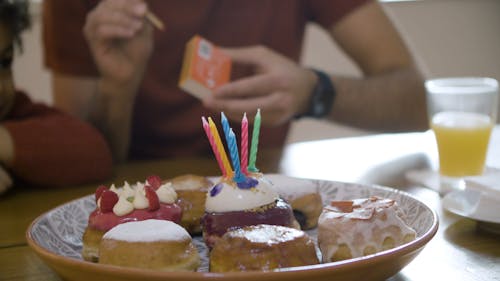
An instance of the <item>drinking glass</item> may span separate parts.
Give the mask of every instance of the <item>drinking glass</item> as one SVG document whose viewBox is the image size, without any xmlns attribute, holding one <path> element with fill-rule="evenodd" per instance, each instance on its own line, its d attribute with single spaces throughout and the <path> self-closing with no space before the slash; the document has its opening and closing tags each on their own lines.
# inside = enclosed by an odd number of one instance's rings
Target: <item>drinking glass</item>
<svg viewBox="0 0 500 281">
<path fill-rule="evenodd" d="M 498 83 L 495 79 L 482 77 L 453 77 L 428 80 L 425 84 L 427 95 L 428 111 L 431 129 L 433 130 L 437 144 L 439 156 L 439 171 L 442 176 L 454 179 L 458 179 L 468 176 L 480 175 L 484 172 L 486 156 L 491 132 L 497 118 L 498 102 Z"/>
</svg>

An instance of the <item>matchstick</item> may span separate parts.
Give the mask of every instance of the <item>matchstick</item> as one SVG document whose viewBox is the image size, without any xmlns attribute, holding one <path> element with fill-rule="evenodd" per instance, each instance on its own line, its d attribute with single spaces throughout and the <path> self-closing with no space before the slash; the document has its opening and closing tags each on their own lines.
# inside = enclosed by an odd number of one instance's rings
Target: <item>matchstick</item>
<svg viewBox="0 0 500 281">
<path fill-rule="evenodd" d="M 162 31 L 165 29 L 164 23 L 155 15 L 152 12 L 148 11 L 145 16 L 146 16 L 146 18 L 153 26 Z"/>
</svg>

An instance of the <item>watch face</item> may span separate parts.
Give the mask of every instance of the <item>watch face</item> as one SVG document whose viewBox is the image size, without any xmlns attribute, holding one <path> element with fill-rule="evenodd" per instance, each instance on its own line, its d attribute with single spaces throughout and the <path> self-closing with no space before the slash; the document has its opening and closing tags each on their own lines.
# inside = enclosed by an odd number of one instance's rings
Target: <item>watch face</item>
<svg viewBox="0 0 500 281">
<path fill-rule="evenodd" d="M 319 102 L 314 104 L 313 107 L 313 111 L 315 116 L 323 116 L 325 113 L 325 107 L 319 100 Z"/>
<path fill-rule="evenodd" d="M 311 101 L 311 105 L 309 111 L 307 115 L 314 117 L 323 117 L 327 115 L 330 111 L 332 107 L 335 95 L 335 90 L 332 84 L 331 79 L 328 75 L 320 71 L 314 70 L 314 71 L 318 77 L 318 81 L 316 86 L 313 91 Z"/>
</svg>

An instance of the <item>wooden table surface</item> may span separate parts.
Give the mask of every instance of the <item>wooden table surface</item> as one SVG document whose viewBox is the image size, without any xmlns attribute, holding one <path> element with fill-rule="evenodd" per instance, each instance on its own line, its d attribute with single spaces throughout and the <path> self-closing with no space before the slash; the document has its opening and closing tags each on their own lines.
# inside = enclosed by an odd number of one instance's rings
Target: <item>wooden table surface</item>
<svg viewBox="0 0 500 281">
<path fill-rule="evenodd" d="M 283 152 L 275 150 L 259 151 L 258 165 L 261 170 L 268 173 L 277 172 L 298 177 L 380 184 L 405 190 L 413 194 L 438 212 L 440 223 L 438 232 L 415 260 L 389 280 L 500 280 L 500 235 L 484 231 L 476 221 L 458 216 L 443 210 L 440 195 L 433 190 L 408 182 L 403 175 L 410 169 L 435 168 L 437 159 L 432 133 L 421 133 L 391 134 L 307 142 L 288 145 Z M 97 184 L 56 189 L 37 189 L 15 186 L 13 190 L 0 198 L 0 280 L 61 280 L 28 246 L 25 237 L 25 232 L 30 223 L 41 214 L 66 202 L 94 192 Z M 114 177 L 104 184 L 127 181 L 132 182 L 142 180 L 149 175 L 157 174 L 165 178 L 188 173 L 204 175 L 215 175 L 219 174 L 216 162 L 213 158 L 184 158 L 186 159 L 164 160 L 126 163 L 116 167 Z M 496 126 L 492 138 L 487 162 L 489 166 L 500 168 L 500 127 Z"/>
</svg>

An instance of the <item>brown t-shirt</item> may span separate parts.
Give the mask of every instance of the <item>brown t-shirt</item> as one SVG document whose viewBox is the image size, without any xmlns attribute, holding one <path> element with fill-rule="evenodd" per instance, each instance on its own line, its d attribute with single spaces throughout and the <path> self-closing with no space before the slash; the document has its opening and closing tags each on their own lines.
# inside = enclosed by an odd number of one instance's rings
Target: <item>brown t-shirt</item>
<svg viewBox="0 0 500 281">
<path fill-rule="evenodd" d="M 200 121 L 200 116 L 212 116 L 218 125 L 220 118 L 219 113 L 210 112 L 195 98 L 179 89 L 177 85 L 179 77 L 186 43 L 193 35 L 198 34 L 218 45 L 227 47 L 257 45 L 264 45 L 298 62 L 300 56 L 305 24 L 309 21 L 314 21 L 329 29 L 344 16 L 369 0 L 288 0 L 284 1 L 264 0 L 223 0 L 185 1 L 149 0 L 148 4 L 150 10 L 163 20 L 167 31 L 155 33 L 155 47 L 136 100 L 133 118 L 130 154 L 131 158 L 144 158 L 182 156 L 207 153 L 210 148 Z M 94 77 L 98 74 L 82 32 L 87 12 L 96 5 L 96 1 L 60 0 L 44 0 L 44 28 L 45 64 L 56 73 Z M 275 127 L 262 127 L 259 147 L 281 146 L 286 136 L 289 124 Z M 236 130 L 240 124 L 231 124 Z M 266 113 L 262 111 L 262 118 L 266 119 Z M 247 112 L 251 115 L 256 112 Z"/>
<path fill-rule="evenodd" d="M 10 171 L 16 178 L 31 184 L 49 186 L 63 186 L 87 183 L 105 179 L 111 176 L 112 168 L 112 162 L 111 153 L 104 139 L 96 129 L 85 123 L 58 110 L 39 103 L 33 103 L 26 94 L 18 91 L 13 107 L 5 119 L 1 121 L 1 125 L 5 127 L 11 135 L 14 146 L 14 159 L 10 166 Z"/>
</svg>

